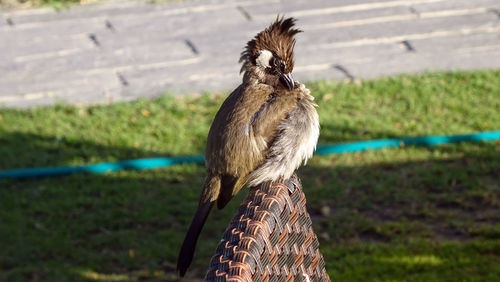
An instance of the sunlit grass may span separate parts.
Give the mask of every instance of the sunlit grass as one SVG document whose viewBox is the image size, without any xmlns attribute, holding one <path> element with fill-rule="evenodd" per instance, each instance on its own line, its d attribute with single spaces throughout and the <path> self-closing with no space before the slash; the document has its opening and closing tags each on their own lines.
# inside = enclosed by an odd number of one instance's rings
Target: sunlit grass
<svg viewBox="0 0 500 282">
<path fill-rule="evenodd" d="M 125 274 L 113 274 L 99 273 L 95 271 L 87 269 L 88 270 L 78 270 L 74 272 L 82 278 L 87 279 L 93 281 L 128 281 L 149 280 L 153 279 L 154 280 L 159 280 L 172 279 L 172 275 L 171 277 L 166 276 L 163 270 L 141 270 L 135 271 L 131 273 Z"/>
<path fill-rule="evenodd" d="M 10 8 L 25 9 L 32 8 L 49 7 L 57 10 L 61 10 L 69 8 L 76 5 L 85 5 L 92 4 L 109 1 L 110 0 L 20 0 L 17 2 L 10 2 L 6 4 L 0 1 L 0 8 L 7 7 L 5 8 Z M 169 2 L 181 2 L 186 0 L 146 0 L 145 2 L 149 3 L 158 4 Z"/>
<path fill-rule="evenodd" d="M 450 144 L 433 147 L 408 147 L 326 156 L 316 156 L 304 167 L 299 170 L 315 230 L 318 235 L 329 273 L 334 281 L 500 281 L 500 183 L 497 178 L 500 167 L 500 141 L 490 142 Z M 77 175 L 21 181 L 0 181 L 0 281 L 172 281 L 176 279 L 175 266 L 178 249 L 195 208 L 205 173 L 203 166 L 189 164 L 147 171 L 123 171 L 98 175 Z M 168 95 L 155 99 L 103 106 L 79 107 L 62 105 L 24 110 L 0 109 L 0 169 L 92 163 L 137 158 L 202 154 L 211 120 L 226 95 L 219 94 L 177 98 Z M 316 98 L 321 121 L 321 144 L 394 137 L 469 133 L 500 129 L 500 71 L 479 71 L 402 76 L 352 84 L 317 82 L 308 85 Z M 243 191 L 223 211 L 213 211 L 202 234 L 189 278 L 202 277 L 223 231 L 244 196 Z"/>
<path fill-rule="evenodd" d="M 90 270 L 85 270 L 78 273 L 84 278 L 86 278 L 91 280 L 102 281 L 131 281 L 132 277 L 128 275 L 120 274 L 106 274 L 98 273 L 94 271 Z"/>
<path fill-rule="evenodd" d="M 439 258 L 433 255 L 417 255 L 416 256 L 412 256 L 390 257 L 383 257 L 378 260 L 383 263 L 400 264 L 408 265 L 410 266 L 423 264 L 426 265 L 440 265 L 444 262 Z"/>
</svg>

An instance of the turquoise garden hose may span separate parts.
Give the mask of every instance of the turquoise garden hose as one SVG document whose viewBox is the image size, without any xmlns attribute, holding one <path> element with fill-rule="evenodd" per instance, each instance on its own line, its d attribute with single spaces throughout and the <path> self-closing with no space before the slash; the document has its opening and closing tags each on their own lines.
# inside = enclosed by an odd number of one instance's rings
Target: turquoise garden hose
<svg viewBox="0 0 500 282">
<path fill-rule="evenodd" d="M 189 156 L 139 159 L 74 166 L 65 166 L 15 169 L 0 171 L 0 179 L 24 179 L 42 177 L 59 176 L 77 173 L 90 173 L 97 174 L 128 169 L 145 170 L 162 167 L 166 167 L 178 164 L 195 163 L 202 164 L 205 158 L 201 155 Z M 500 139 L 500 131 L 492 131 L 469 134 L 444 136 L 430 136 L 407 138 L 400 138 L 382 139 L 352 142 L 329 145 L 319 145 L 316 151 L 317 155 L 339 154 L 344 153 L 376 149 L 389 148 L 404 146 L 433 146 L 446 143 L 471 142 L 491 141 Z"/>
</svg>

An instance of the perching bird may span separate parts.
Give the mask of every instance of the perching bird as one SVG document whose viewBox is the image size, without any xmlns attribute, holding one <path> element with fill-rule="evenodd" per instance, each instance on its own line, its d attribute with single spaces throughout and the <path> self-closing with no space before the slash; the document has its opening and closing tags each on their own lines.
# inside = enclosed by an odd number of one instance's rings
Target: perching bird
<svg viewBox="0 0 500 282">
<path fill-rule="evenodd" d="M 178 258 L 177 269 L 183 277 L 192 260 L 196 242 L 211 208 L 217 201 L 217 207 L 221 210 L 244 185 L 255 186 L 265 182 L 289 178 L 300 165 L 313 155 L 319 135 L 319 122 L 313 99 L 309 91 L 304 85 L 294 81 L 291 75 L 294 65 L 294 35 L 302 31 L 294 28 L 295 19 L 278 17 L 276 21 L 249 41 L 239 60 L 243 63 L 241 70 L 244 74 L 242 84 L 233 91 L 224 102 L 216 115 L 209 132 L 205 156 L 207 174 L 200 197 L 198 208 L 187 233 Z"/>
</svg>

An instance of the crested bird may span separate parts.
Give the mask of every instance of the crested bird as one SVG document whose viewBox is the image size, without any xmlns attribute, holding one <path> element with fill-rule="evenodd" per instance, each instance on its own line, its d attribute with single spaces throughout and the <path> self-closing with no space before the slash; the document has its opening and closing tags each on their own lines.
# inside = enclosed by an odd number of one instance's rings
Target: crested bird
<svg viewBox="0 0 500 282">
<path fill-rule="evenodd" d="M 215 203 L 220 210 L 246 185 L 252 187 L 270 181 L 289 178 L 299 166 L 310 158 L 315 150 L 319 134 L 319 122 L 315 104 L 309 90 L 302 84 L 294 80 L 291 74 L 294 66 L 294 57 L 295 35 L 302 31 L 295 28 L 295 18 L 278 17 L 274 22 L 248 42 L 240 58 L 242 65 L 243 81 L 224 101 L 214 119 L 208 134 L 205 156 L 206 175 L 196 212 L 185 237 L 178 257 L 177 268 L 180 276 L 184 276 L 192 260 L 198 237 L 210 211 Z"/>
</svg>

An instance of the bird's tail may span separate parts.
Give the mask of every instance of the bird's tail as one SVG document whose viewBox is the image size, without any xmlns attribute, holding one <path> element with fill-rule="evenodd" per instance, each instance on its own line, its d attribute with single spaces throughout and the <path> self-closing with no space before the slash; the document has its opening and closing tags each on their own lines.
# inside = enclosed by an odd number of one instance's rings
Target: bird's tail
<svg viewBox="0 0 500 282">
<path fill-rule="evenodd" d="M 198 238 L 201 231 L 203 227 L 209 213 L 214 203 L 209 201 L 204 203 L 199 206 L 193 219 L 188 230 L 183 243 L 178 257 L 177 264 L 177 270 L 182 278 L 183 277 L 191 263 Z"/>
<path fill-rule="evenodd" d="M 219 194 L 221 182 L 219 177 L 208 175 L 201 193 L 199 205 L 188 230 L 178 256 L 177 265 L 177 270 L 181 277 L 184 276 L 193 259 L 194 252 L 199 235 L 204 225 L 209 213 L 215 202 Z"/>
</svg>

